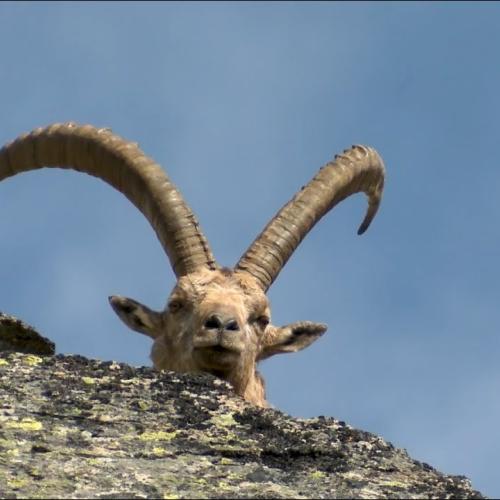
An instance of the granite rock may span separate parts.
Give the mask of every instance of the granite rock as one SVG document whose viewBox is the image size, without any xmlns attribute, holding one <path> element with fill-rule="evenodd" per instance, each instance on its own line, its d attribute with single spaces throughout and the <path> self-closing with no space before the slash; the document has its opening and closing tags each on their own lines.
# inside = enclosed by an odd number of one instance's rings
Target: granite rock
<svg viewBox="0 0 500 500">
<path fill-rule="evenodd" d="M 333 418 L 297 419 L 276 410 L 254 407 L 235 395 L 228 384 L 207 374 L 183 374 L 132 367 L 122 363 L 97 361 L 78 356 L 43 356 L 0 351 L 0 498 L 350 498 L 484 498 L 465 477 L 442 474 L 429 465 L 413 460 L 407 453 L 373 434 L 359 430 Z"/>
</svg>

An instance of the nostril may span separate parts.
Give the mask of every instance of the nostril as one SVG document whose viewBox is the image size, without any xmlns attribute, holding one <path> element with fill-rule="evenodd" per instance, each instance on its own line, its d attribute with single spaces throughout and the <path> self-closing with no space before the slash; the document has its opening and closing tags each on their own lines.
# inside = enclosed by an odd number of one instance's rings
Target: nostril
<svg viewBox="0 0 500 500">
<path fill-rule="evenodd" d="M 205 321 L 204 326 L 205 328 L 210 329 L 220 329 L 222 325 L 222 323 L 218 316 L 212 315 Z"/>
<path fill-rule="evenodd" d="M 225 326 L 225 329 L 229 331 L 237 331 L 239 330 L 239 326 L 236 320 L 232 319 L 227 322 Z"/>
</svg>

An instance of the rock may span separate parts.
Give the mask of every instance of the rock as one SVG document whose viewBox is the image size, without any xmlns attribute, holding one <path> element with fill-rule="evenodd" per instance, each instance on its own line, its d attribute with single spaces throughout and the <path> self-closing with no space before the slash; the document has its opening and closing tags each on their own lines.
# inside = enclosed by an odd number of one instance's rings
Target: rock
<svg viewBox="0 0 500 500">
<path fill-rule="evenodd" d="M 34 328 L 22 321 L 12 316 L 0 312 L 0 351 L 12 351 L 44 355 L 50 355 L 55 353 L 55 344 L 48 339 L 40 335 Z"/>
<path fill-rule="evenodd" d="M 245 498 L 484 498 L 465 477 L 443 475 L 428 465 L 411 459 L 408 454 L 373 434 L 361 431 L 332 418 L 295 419 L 276 410 L 256 408 L 235 395 L 228 384 L 207 374 L 181 374 L 88 359 L 78 356 L 40 356 L 3 352 L 0 356 L 0 498 Z"/>
</svg>

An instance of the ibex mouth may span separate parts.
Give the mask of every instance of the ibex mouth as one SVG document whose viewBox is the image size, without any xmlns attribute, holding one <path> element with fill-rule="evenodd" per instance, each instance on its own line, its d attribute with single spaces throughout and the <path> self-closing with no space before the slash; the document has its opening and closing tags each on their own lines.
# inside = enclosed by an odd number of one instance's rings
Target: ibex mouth
<svg viewBox="0 0 500 500">
<path fill-rule="evenodd" d="M 195 349 L 200 351 L 204 351 L 208 353 L 229 354 L 238 354 L 239 351 L 237 351 L 234 349 L 228 348 L 223 346 L 219 344 L 215 345 L 207 346 L 200 346 L 195 348 Z"/>
<path fill-rule="evenodd" d="M 203 365 L 207 371 L 227 369 L 235 364 L 239 358 L 240 352 L 233 349 L 227 348 L 218 343 L 214 345 L 200 346 L 195 348 L 193 354 L 202 367 Z"/>
<path fill-rule="evenodd" d="M 239 354 L 244 349 L 240 338 L 237 338 L 233 335 L 222 334 L 218 332 L 210 332 L 203 331 L 200 333 L 194 335 L 193 342 L 194 350 L 199 352 L 199 353 L 224 355 L 233 354 Z"/>
<path fill-rule="evenodd" d="M 217 345 L 212 347 L 208 347 L 206 348 L 214 352 L 220 353 L 233 352 L 228 349 L 220 345 Z"/>
</svg>

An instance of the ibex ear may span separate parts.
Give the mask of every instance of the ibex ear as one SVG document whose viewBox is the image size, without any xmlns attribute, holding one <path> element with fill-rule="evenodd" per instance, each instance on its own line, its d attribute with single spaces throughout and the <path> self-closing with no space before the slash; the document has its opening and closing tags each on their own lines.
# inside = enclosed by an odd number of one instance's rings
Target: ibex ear
<svg viewBox="0 0 500 500">
<path fill-rule="evenodd" d="M 152 338 L 156 338 L 161 333 L 162 319 L 161 313 L 154 311 L 134 300 L 129 298 L 118 296 L 110 296 L 109 301 L 112 307 L 121 320 L 130 328 L 133 330 L 146 335 Z"/>
<path fill-rule="evenodd" d="M 305 321 L 302 321 L 282 327 L 272 327 L 266 334 L 261 351 L 257 359 L 259 361 L 279 353 L 287 353 L 299 351 L 307 347 L 320 337 L 327 329 L 327 325 Z"/>
</svg>

